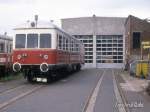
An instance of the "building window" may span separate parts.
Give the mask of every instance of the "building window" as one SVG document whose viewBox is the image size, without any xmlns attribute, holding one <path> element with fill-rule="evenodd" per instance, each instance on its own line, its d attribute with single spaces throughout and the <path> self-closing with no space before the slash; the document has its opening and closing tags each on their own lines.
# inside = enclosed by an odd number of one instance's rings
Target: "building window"
<svg viewBox="0 0 150 112">
<path fill-rule="evenodd" d="M 118 47 L 122 47 L 123 45 L 122 44 L 118 44 Z"/>
<path fill-rule="evenodd" d="M 133 49 L 135 49 L 140 48 L 141 44 L 140 42 L 141 38 L 141 33 L 139 32 L 133 32 Z"/>
<path fill-rule="evenodd" d="M 102 51 L 106 51 L 106 48 L 102 48 Z"/>
<path fill-rule="evenodd" d="M 85 60 L 85 63 L 93 63 L 93 60 Z"/>
</svg>

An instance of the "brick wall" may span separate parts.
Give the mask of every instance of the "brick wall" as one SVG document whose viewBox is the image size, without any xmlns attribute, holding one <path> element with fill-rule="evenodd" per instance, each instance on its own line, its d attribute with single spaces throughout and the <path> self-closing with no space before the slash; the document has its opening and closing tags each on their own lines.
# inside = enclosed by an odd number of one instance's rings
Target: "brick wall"
<svg viewBox="0 0 150 112">
<path fill-rule="evenodd" d="M 141 43 L 143 41 L 150 41 L 150 23 L 146 21 L 130 15 L 127 19 L 125 25 L 125 43 L 126 53 L 125 51 L 126 59 L 129 60 L 134 60 L 134 56 L 135 57 L 138 59 L 140 59 L 141 51 L 141 49 L 133 49 L 133 32 L 140 32 L 141 34 L 141 41 L 140 39 Z M 145 58 L 147 58 L 147 53 L 148 55 L 149 50 L 143 50 L 144 59 Z"/>
</svg>

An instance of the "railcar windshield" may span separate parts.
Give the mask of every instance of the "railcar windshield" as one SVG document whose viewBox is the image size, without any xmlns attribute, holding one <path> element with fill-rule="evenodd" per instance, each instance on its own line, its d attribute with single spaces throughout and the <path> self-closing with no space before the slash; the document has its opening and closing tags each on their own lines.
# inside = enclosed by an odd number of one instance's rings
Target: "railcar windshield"
<svg viewBox="0 0 150 112">
<path fill-rule="evenodd" d="M 24 34 L 16 34 L 16 41 L 15 48 L 25 48 L 25 41 L 26 35 Z"/>
<path fill-rule="evenodd" d="M 27 48 L 38 48 L 38 34 L 27 34 Z"/>
<path fill-rule="evenodd" d="M 51 34 L 40 34 L 40 48 L 51 48 Z"/>
</svg>

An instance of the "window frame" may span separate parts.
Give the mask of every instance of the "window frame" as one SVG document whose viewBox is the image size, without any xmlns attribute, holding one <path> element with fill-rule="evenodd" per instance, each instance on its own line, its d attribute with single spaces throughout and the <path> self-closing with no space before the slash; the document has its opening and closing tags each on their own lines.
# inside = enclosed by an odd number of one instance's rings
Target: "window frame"
<svg viewBox="0 0 150 112">
<path fill-rule="evenodd" d="M 132 34 L 132 48 L 135 49 L 140 49 L 141 47 L 141 32 L 139 31 L 133 31 Z M 139 45 L 138 47 L 136 42 L 135 44 L 134 41 L 134 34 L 135 34 L 138 33 L 139 35 Z M 135 39 L 136 41 L 137 42 L 137 38 Z"/>
<path fill-rule="evenodd" d="M 62 48 L 63 36 L 59 34 L 58 35 L 58 49 L 61 50 L 62 50 Z M 61 38 L 61 39 L 60 40 L 60 38 Z M 61 42 L 61 43 L 60 44 L 60 42 Z"/>
<path fill-rule="evenodd" d="M 27 35 L 22 33 L 20 34 L 16 34 L 15 37 L 15 49 L 25 49 L 27 45 L 27 38 L 26 40 L 27 36 L 26 38 Z M 24 43 L 24 47 L 16 47 L 17 39 L 16 40 L 17 35 L 25 35 L 24 39 L 25 37 Z M 20 38 L 19 36 L 18 38 Z"/>
<path fill-rule="evenodd" d="M 0 53 L 4 53 L 5 51 L 5 44 L 6 43 L 2 42 L 1 41 L 0 46 L 2 45 L 2 50 L 0 47 Z"/>
<path fill-rule="evenodd" d="M 39 45 L 38 45 L 40 49 L 44 48 L 42 49 L 47 48 L 49 48 L 47 49 L 52 48 L 52 35 L 49 33 L 40 33 L 38 37 L 39 39 Z M 50 46 L 48 47 L 41 47 L 41 38 L 44 38 L 40 36 L 42 35 L 49 35 L 50 39 Z"/>
<path fill-rule="evenodd" d="M 39 34 L 37 33 L 30 33 L 26 34 L 26 48 L 29 49 L 35 49 L 39 48 Z M 37 35 L 36 39 L 37 37 L 37 47 L 28 47 L 28 35 Z M 30 38 L 31 38 L 31 37 L 30 36 Z"/>
</svg>

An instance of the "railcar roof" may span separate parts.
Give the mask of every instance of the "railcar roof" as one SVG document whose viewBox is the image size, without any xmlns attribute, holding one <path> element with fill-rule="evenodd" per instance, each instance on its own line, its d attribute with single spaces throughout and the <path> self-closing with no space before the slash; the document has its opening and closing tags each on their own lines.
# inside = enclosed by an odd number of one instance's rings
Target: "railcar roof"
<svg viewBox="0 0 150 112">
<path fill-rule="evenodd" d="M 38 25 L 33 27 L 31 24 L 33 23 L 36 24 L 35 22 L 31 21 L 32 22 L 28 21 L 25 23 L 21 24 L 17 26 L 15 26 L 17 27 L 13 29 L 16 30 L 22 30 L 35 29 L 54 29 L 59 30 L 59 31 L 64 33 L 65 34 L 69 36 L 72 36 L 72 38 L 73 38 L 79 42 L 81 42 L 74 37 L 65 31 L 57 26 L 51 22 L 39 21 L 38 20 L 37 24 Z"/>
<path fill-rule="evenodd" d="M 58 27 L 51 22 L 39 21 L 37 22 L 37 26 L 33 26 L 30 24 L 34 23 L 35 25 L 35 21 L 27 21 L 27 22 L 16 26 L 14 29 L 14 30 L 25 29 L 35 29 L 33 28 L 40 29 L 49 29 L 56 28 Z"/>
<path fill-rule="evenodd" d="M 0 33 L 0 39 L 5 40 L 13 41 L 11 40 L 13 40 L 12 37 L 10 37 L 6 35 L 1 35 Z"/>
</svg>

